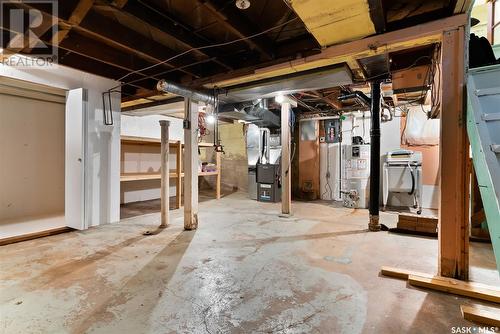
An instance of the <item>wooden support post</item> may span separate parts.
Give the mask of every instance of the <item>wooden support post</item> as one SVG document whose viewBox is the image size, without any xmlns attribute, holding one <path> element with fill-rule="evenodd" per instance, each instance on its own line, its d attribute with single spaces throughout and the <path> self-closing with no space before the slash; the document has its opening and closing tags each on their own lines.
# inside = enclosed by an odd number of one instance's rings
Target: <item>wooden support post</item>
<svg viewBox="0 0 500 334">
<path fill-rule="evenodd" d="M 281 104 L 281 143 L 282 147 L 281 162 L 281 168 L 282 204 L 282 214 L 291 214 L 291 177 L 290 144 L 290 116 L 291 106 L 289 102 L 285 102 Z"/>
<path fill-rule="evenodd" d="M 169 202 L 170 198 L 169 169 L 169 128 L 170 122 L 165 120 L 160 120 L 161 134 L 161 192 L 160 196 L 161 200 L 161 220 L 160 227 L 163 228 L 167 227 L 169 222 Z"/>
<path fill-rule="evenodd" d="M 216 183 L 216 199 L 220 199 L 221 197 L 221 156 L 222 152 L 216 151 L 216 166 L 217 170 Z"/>
<path fill-rule="evenodd" d="M 187 120 L 188 126 L 184 130 L 184 141 L 185 145 L 184 160 L 184 226 L 185 230 L 195 230 L 198 226 L 198 150 L 198 103 L 192 100 L 185 98 L 185 120 Z"/>
<path fill-rule="evenodd" d="M 176 208 L 179 209 L 182 205 L 182 183 L 183 185 L 182 178 L 182 156 L 183 154 L 182 145 L 181 141 L 177 141 L 176 152 L 176 176 L 177 174 L 176 183 Z"/>
<path fill-rule="evenodd" d="M 469 252 L 469 176 L 467 172 L 467 162 L 469 158 L 469 144 L 466 129 L 466 121 L 464 104 L 465 76 L 465 31 L 463 26 L 456 29 L 443 32 L 441 54 L 441 102 L 440 170 L 439 233 L 439 257 L 438 269 L 439 275 L 464 280 L 468 280 Z"/>
</svg>

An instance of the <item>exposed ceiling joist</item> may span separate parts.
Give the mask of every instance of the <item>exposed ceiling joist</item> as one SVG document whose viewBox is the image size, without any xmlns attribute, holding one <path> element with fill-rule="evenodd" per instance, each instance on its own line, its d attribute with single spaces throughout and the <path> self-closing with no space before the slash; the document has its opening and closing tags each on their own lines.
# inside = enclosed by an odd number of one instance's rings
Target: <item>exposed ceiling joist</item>
<svg viewBox="0 0 500 334">
<path fill-rule="evenodd" d="M 246 73 L 237 77 L 229 75 L 219 75 L 206 79 L 205 83 L 207 87 L 211 87 L 216 84 L 219 87 L 226 87 L 250 82 L 301 71 L 312 69 L 345 62 L 350 59 L 355 60 L 389 52 L 401 50 L 419 46 L 432 44 L 441 41 L 443 31 L 451 29 L 455 29 L 468 23 L 467 14 L 461 14 L 446 18 L 395 31 L 373 36 L 358 40 L 328 47 L 318 54 L 271 66 L 257 69 L 253 68 L 247 68 Z M 245 73 L 245 69 L 241 69 L 238 73 Z"/>
<path fill-rule="evenodd" d="M 197 2 L 206 8 L 219 23 L 223 25 L 226 29 L 239 38 L 245 38 L 255 33 L 249 28 L 252 24 L 237 11 L 234 6 L 229 6 L 225 8 L 223 12 L 219 9 L 209 0 L 197 0 Z M 272 41 L 264 37 L 260 37 L 260 39 L 245 39 L 244 43 L 248 44 L 251 49 L 257 49 L 263 56 L 264 60 L 269 60 L 273 58 L 272 45 Z"/>
<path fill-rule="evenodd" d="M 61 26 L 56 32 L 52 38 L 52 44 L 57 45 L 64 40 L 73 25 L 79 25 L 84 18 L 92 7 L 94 3 L 94 0 L 80 0 L 75 8 L 67 22 L 70 23 L 66 26 Z"/>
<path fill-rule="evenodd" d="M 370 12 L 370 16 L 375 28 L 376 33 L 380 34 L 386 31 L 386 17 L 385 12 L 383 6 L 383 1 L 381 0 L 368 0 L 369 8 Z"/>
<path fill-rule="evenodd" d="M 194 29 L 188 27 L 177 19 L 169 16 L 140 1 L 134 1 L 132 2 L 128 2 L 121 12 L 137 20 L 142 21 L 143 25 L 148 25 L 155 28 L 157 31 L 167 35 L 171 38 L 173 38 L 182 43 L 187 49 L 198 49 L 198 48 L 213 44 L 214 42 L 204 38 L 199 37 L 199 35 L 193 33 Z M 202 55 L 208 58 L 215 58 L 216 63 L 230 70 L 234 67 L 227 60 L 212 49 L 206 49 L 204 50 L 195 50 L 194 52 Z M 119 9 L 112 7 L 108 7 L 118 11 Z"/>
<path fill-rule="evenodd" d="M 174 51 L 159 43 L 154 42 L 145 38 L 140 34 L 132 30 L 117 24 L 113 24 L 112 30 L 108 27 L 110 23 L 109 20 L 95 12 L 91 11 L 80 25 L 75 30 L 94 39 L 99 40 L 113 47 L 120 49 L 137 56 L 152 63 L 159 63 L 174 55 Z M 183 60 L 172 60 L 174 61 L 164 63 L 161 67 L 166 67 L 172 69 L 176 69 L 195 78 L 201 77 L 198 73 L 191 71 L 186 68 L 191 62 Z"/>
</svg>

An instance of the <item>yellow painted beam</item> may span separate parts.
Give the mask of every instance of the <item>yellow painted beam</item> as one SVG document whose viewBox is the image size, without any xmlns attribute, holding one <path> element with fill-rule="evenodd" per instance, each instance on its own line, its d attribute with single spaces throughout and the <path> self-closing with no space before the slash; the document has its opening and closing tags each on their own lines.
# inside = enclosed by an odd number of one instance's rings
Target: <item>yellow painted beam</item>
<svg viewBox="0 0 500 334">
<path fill-rule="evenodd" d="M 322 47 L 358 39 L 375 34 L 375 28 L 370 16 L 368 0 L 291 0 L 291 6 L 304 23 L 307 28 L 320 44 Z"/>
<path fill-rule="evenodd" d="M 226 87 L 258 80 L 265 79 L 288 74 L 346 62 L 352 64 L 356 59 L 360 59 L 376 55 L 427 45 L 441 41 L 443 31 L 454 29 L 467 24 L 467 17 L 464 13 L 443 19 L 396 31 L 391 32 L 333 46 L 324 49 L 321 53 L 311 56 L 267 67 L 254 70 L 251 74 L 235 77 L 221 77 L 216 80 L 214 84 L 206 84 L 205 87 Z"/>
</svg>

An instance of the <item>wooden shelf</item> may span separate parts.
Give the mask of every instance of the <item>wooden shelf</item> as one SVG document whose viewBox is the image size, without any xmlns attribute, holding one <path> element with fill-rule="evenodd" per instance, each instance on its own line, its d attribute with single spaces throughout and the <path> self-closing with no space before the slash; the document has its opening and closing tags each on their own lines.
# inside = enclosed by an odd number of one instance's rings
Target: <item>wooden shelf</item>
<svg viewBox="0 0 500 334">
<path fill-rule="evenodd" d="M 175 171 L 169 173 L 170 177 L 176 179 L 176 207 L 180 208 L 182 203 L 181 200 L 182 185 L 184 173 L 181 173 L 183 160 L 182 158 L 184 145 L 179 141 L 169 141 L 170 153 L 175 153 L 177 166 Z M 150 145 L 158 148 L 158 153 L 160 153 L 161 139 L 157 138 L 151 138 L 132 136 L 121 136 L 121 144 L 144 145 Z M 120 175 L 120 182 L 128 182 L 150 180 L 161 180 L 161 175 L 158 171 L 157 173 L 125 173 Z M 221 168 L 221 152 L 215 151 L 217 171 L 207 172 L 199 172 L 197 176 L 217 176 L 215 194 L 216 199 L 221 198 L 221 176 L 220 172 Z M 198 148 L 212 148 L 214 147 L 212 143 L 198 143 Z"/>
<path fill-rule="evenodd" d="M 137 181 L 146 180 L 152 180 L 161 179 L 161 174 L 157 173 L 153 174 L 147 173 L 129 173 L 127 174 L 121 174 L 120 177 L 120 181 L 123 182 Z M 217 170 L 212 172 L 200 172 L 199 171 L 198 176 L 214 176 L 219 174 Z M 177 178 L 177 173 L 173 172 L 170 173 L 170 178 Z M 184 173 L 181 173 L 181 177 L 184 177 Z"/>
<path fill-rule="evenodd" d="M 161 145 L 161 140 L 157 138 L 138 137 L 134 136 L 121 136 L 121 141 L 122 143 L 131 144 L 137 144 L 144 145 L 148 144 L 153 145 Z M 208 148 L 213 147 L 213 143 L 198 143 L 199 148 Z M 177 141 L 171 141 L 169 142 L 170 146 L 176 146 L 180 143 Z M 184 146 L 184 143 L 180 145 Z"/>
</svg>

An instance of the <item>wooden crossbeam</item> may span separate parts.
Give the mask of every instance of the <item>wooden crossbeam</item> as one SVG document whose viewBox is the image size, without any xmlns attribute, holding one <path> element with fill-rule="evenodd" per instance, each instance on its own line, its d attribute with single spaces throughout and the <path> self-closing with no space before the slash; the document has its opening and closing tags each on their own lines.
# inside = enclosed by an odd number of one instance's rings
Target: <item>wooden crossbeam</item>
<svg viewBox="0 0 500 334">
<path fill-rule="evenodd" d="M 219 87 L 226 87 L 273 77 L 290 73 L 303 71 L 335 64 L 339 64 L 350 60 L 363 58 L 430 44 L 436 43 L 441 41 L 443 31 L 466 25 L 468 21 L 467 15 L 461 14 L 403 29 L 369 37 L 354 41 L 331 46 L 324 49 L 320 53 L 290 61 L 285 61 L 270 66 L 257 68 L 253 67 L 242 68 L 231 73 L 217 75 L 199 80 L 196 84 L 204 84 L 208 87 L 215 85 Z"/>
<path fill-rule="evenodd" d="M 52 38 L 52 44 L 57 45 L 62 42 L 65 37 L 66 37 L 70 30 L 73 25 L 79 25 L 84 18 L 92 7 L 94 3 L 94 0 L 80 0 L 68 20 L 69 25 L 61 25 L 57 31 Z"/>
</svg>

